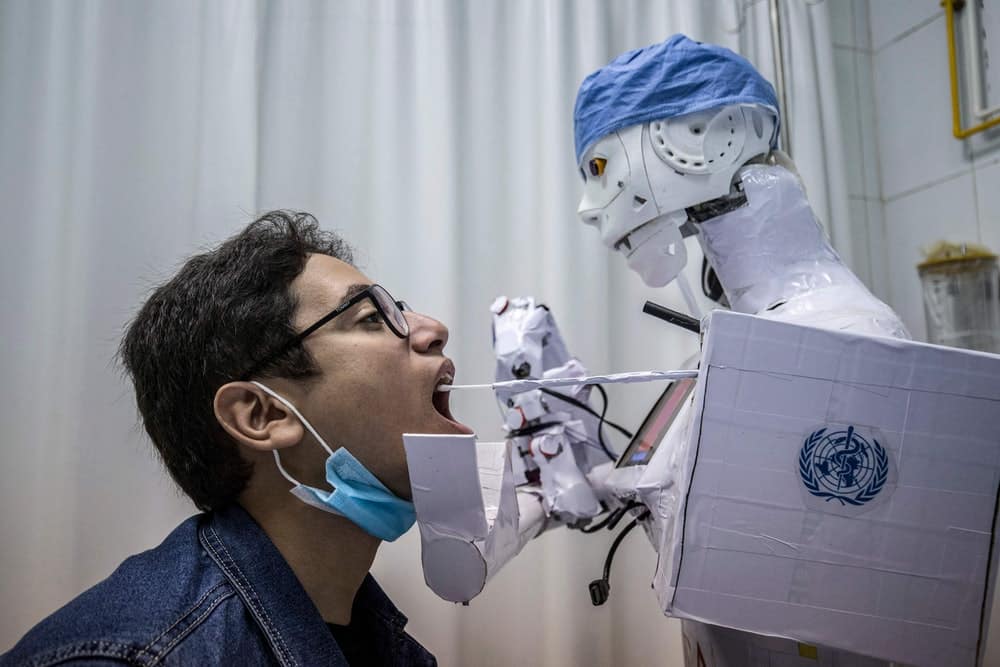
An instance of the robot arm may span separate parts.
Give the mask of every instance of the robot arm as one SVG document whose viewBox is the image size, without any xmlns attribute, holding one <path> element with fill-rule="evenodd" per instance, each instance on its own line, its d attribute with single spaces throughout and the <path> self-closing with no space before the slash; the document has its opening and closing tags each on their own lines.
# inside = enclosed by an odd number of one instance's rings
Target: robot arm
<svg viewBox="0 0 1000 667">
<path fill-rule="evenodd" d="M 575 385 L 554 390 L 540 389 L 498 395 L 507 437 L 504 443 L 477 443 L 474 435 L 404 435 L 422 549 L 424 575 L 428 586 L 444 599 L 465 603 L 480 593 L 486 582 L 533 539 L 546 530 L 561 525 L 581 527 L 612 507 L 623 517 L 627 503 L 617 500 L 614 492 L 601 482 L 613 466 L 613 454 L 605 446 L 599 430 L 601 417 L 589 404 L 590 386 Z M 531 298 L 499 298 L 492 306 L 496 380 L 585 377 L 585 367 L 569 354 L 551 313 Z"/>
<path fill-rule="evenodd" d="M 679 464 L 674 453 L 686 437 L 691 405 L 688 397 L 695 381 L 690 379 L 672 383 L 660 398 L 633 442 L 641 445 L 637 451 L 625 450 L 631 460 L 624 462 L 606 446 L 602 432 L 604 424 L 621 428 L 599 416 L 588 403 L 591 386 L 579 385 L 556 392 L 540 389 L 497 397 L 504 415 L 522 523 L 518 551 L 533 537 L 558 524 L 591 532 L 606 527 L 613 530 L 630 511 L 642 525 L 654 548 L 658 548 L 676 507 L 677 497 L 674 482 Z M 570 356 L 550 310 L 528 298 L 498 298 L 492 306 L 496 380 L 574 378 L 588 375 L 581 362 Z M 531 519 L 540 513 L 528 498 L 539 498 L 544 524 L 536 531 Z M 607 596 L 607 591 L 593 599 L 600 605 Z M 606 511 L 608 516 L 595 523 L 590 520 Z M 694 368 L 694 358 L 684 367 Z"/>
<path fill-rule="evenodd" d="M 510 442 L 515 481 L 524 493 L 533 493 L 541 498 L 545 515 L 563 523 L 574 523 L 589 519 L 603 511 L 602 500 L 593 490 L 587 476 L 595 467 L 612 459 L 613 455 L 604 444 L 599 422 L 589 404 L 590 386 L 575 386 L 556 391 L 539 389 L 513 394 L 497 395 Z M 580 377 L 587 374 L 586 368 L 568 353 L 560 332 L 549 310 L 532 299 L 499 297 L 493 304 L 493 346 L 497 361 L 496 380 Z"/>
</svg>

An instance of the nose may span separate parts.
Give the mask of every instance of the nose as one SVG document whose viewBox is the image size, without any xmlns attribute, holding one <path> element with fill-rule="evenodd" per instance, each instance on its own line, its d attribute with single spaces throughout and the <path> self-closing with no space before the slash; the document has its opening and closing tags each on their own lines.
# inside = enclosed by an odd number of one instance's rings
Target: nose
<svg viewBox="0 0 1000 667">
<path fill-rule="evenodd" d="M 578 216 L 584 224 L 596 227 L 600 227 L 602 209 L 589 207 L 585 200 L 581 200 L 581 202 L 577 212 Z"/>
<path fill-rule="evenodd" d="M 409 325 L 409 341 L 412 348 L 417 352 L 424 353 L 443 350 L 447 343 L 449 336 L 448 328 L 441 322 L 427 315 L 410 311 L 404 313 Z"/>
<path fill-rule="evenodd" d="M 578 204 L 577 215 L 584 224 L 600 228 L 602 218 L 602 214 L 604 210 L 600 203 L 592 196 L 588 189 L 585 189 Z"/>
</svg>

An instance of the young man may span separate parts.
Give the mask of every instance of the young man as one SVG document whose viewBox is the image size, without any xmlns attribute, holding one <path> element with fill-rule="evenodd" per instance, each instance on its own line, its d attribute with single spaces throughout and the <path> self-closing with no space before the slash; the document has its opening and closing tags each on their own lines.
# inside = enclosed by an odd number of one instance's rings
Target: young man
<svg viewBox="0 0 1000 667">
<path fill-rule="evenodd" d="M 449 331 L 440 321 L 409 311 L 351 265 L 351 249 L 307 214 L 273 211 L 212 251 L 191 258 L 175 277 L 155 291 L 126 330 L 120 356 L 133 381 L 144 426 L 173 478 L 204 513 L 183 522 L 157 548 L 129 558 L 106 580 L 87 591 L 32 629 L 0 662 L 5 665 L 99 664 L 386 665 L 434 665 L 434 657 L 403 631 L 406 622 L 368 573 L 381 540 L 394 540 L 414 523 L 402 432 L 470 432 L 450 417 L 446 394 L 434 389 L 454 377 L 454 366 L 443 354 Z"/>
</svg>

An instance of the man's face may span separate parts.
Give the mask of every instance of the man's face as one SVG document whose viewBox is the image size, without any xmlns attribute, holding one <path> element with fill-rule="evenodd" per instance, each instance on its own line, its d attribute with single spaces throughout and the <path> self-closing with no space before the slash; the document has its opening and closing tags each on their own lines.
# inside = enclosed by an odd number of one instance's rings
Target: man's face
<svg viewBox="0 0 1000 667">
<path fill-rule="evenodd" d="M 363 299 L 307 337 L 303 343 L 321 370 L 320 376 L 294 382 L 288 396 L 333 449 L 344 446 L 393 492 L 406 499 L 411 497 L 402 433 L 472 433 L 469 428 L 451 419 L 447 404 L 448 394 L 434 391 L 444 378 L 453 379 L 454 367 L 443 351 L 449 337 L 445 325 L 427 316 L 411 312 L 404 313 L 411 329 L 407 339 L 398 338 L 385 324 L 370 299 Z M 299 302 L 292 325 L 301 332 L 353 295 L 352 286 L 372 284 L 369 279 L 349 264 L 322 254 L 312 254 L 291 287 Z M 290 466 L 301 469 L 301 482 L 322 487 L 325 451 L 307 435 Z"/>
</svg>

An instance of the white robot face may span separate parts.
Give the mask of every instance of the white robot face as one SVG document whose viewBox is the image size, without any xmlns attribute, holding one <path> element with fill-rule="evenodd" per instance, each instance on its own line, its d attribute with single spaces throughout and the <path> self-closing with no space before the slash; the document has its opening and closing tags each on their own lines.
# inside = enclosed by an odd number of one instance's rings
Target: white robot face
<svg viewBox="0 0 1000 667">
<path fill-rule="evenodd" d="M 586 186 L 577 212 L 583 222 L 597 227 L 606 246 L 623 254 L 629 265 L 649 286 L 664 286 L 676 277 L 686 263 L 686 252 L 680 228 L 688 219 L 686 209 L 729 194 L 735 172 L 750 159 L 769 151 L 776 124 L 771 111 L 756 105 L 723 107 L 628 127 L 603 137 L 585 152 L 579 166 Z"/>
</svg>

